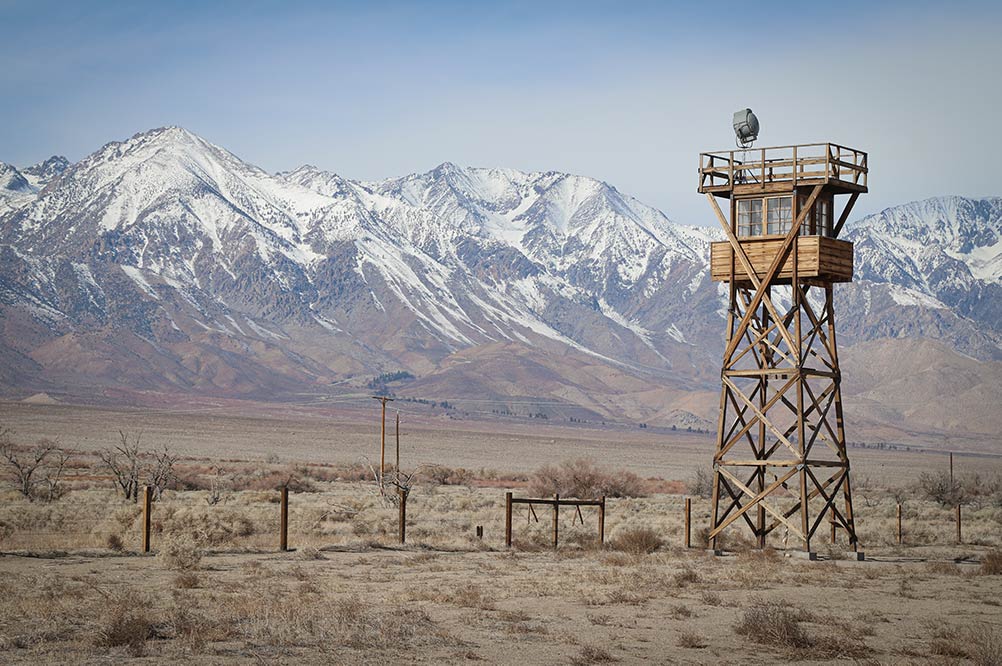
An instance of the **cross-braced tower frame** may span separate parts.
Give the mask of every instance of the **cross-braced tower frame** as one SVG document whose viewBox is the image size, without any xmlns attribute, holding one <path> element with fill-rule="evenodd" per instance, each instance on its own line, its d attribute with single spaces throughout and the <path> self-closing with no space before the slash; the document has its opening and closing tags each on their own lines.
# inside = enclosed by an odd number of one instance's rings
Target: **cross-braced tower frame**
<svg viewBox="0 0 1002 666">
<path fill-rule="evenodd" d="M 859 549 L 853 514 L 849 461 L 846 448 L 833 299 L 833 283 L 852 281 L 853 245 L 837 238 L 859 195 L 867 191 L 867 154 L 860 151 L 828 143 L 701 154 L 699 191 L 705 193 L 728 239 L 711 247 L 711 278 L 728 284 L 727 335 L 721 373 L 722 385 L 713 478 L 710 546 L 716 548 L 722 532 L 737 521 L 747 524 L 761 548 L 775 529 L 799 540 L 807 552 L 818 529 L 828 519 L 834 540 L 835 528 L 842 529 L 854 551 Z M 848 195 L 838 218 L 834 218 L 838 195 Z M 725 216 L 716 199 L 728 200 L 730 216 Z"/>
</svg>

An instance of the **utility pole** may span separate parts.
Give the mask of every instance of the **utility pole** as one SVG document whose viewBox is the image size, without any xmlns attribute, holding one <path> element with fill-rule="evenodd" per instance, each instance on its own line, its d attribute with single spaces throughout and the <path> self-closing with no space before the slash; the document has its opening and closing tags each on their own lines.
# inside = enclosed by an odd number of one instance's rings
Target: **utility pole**
<svg viewBox="0 0 1002 666">
<path fill-rule="evenodd" d="M 385 420 L 386 412 L 386 403 L 394 400 L 386 396 L 372 396 L 372 398 L 380 401 L 382 409 L 381 426 L 381 454 L 380 465 L 379 484 L 382 489 L 383 483 L 383 479 L 385 468 L 385 454 L 386 424 Z"/>
<path fill-rule="evenodd" d="M 396 413 L 396 425 L 395 432 L 396 450 L 395 471 L 396 479 L 399 485 L 400 477 L 400 414 L 398 410 Z"/>
</svg>

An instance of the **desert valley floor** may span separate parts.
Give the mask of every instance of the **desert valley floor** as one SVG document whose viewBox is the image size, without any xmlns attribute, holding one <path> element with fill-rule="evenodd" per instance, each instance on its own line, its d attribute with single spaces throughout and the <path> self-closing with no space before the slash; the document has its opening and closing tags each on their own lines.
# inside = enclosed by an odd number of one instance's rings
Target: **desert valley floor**
<svg viewBox="0 0 1002 666">
<path fill-rule="evenodd" d="M 954 512 L 918 496 L 915 484 L 923 472 L 943 471 L 947 457 L 941 453 L 850 448 L 856 479 L 856 513 L 866 561 L 851 560 L 841 534 L 832 545 L 824 528 L 814 543 L 820 560 L 810 562 L 777 532 L 762 552 L 738 534 L 726 541 L 722 557 L 683 547 L 682 502 L 697 468 L 709 466 L 713 436 L 447 420 L 410 416 L 401 431 L 402 469 L 425 465 L 408 499 L 407 545 L 397 544 L 397 508 L 381 499 L 363 461 L 378 460 L 378 407 L 326 415 L 295 408 L 135 410 L 7 402 L 0 405 L 0 420 L 22 446 L 50 437 L 76 452 L 64 495 L 52 502 L 27 502 L 7 485 L 0 493 L 0 659 L 8 663 L 105 663 L 125 659 L 203 663 L 695 663 L 998 663 L 1002 656 L 1002 509 L 988 497 L 964 506 L 964 543 L 955 543 Z M 561 510 L 559 550 L 549 547 L 551 513 L 546 507 L 515 512 L 515 549 L 504 548 L 504 492 L 532 493 L 536 469 L 585 456 L 612 478 L 633 478 L 639 496 L 608 499 L 605 546 L 598 544 L 594 510 Z M 179 485 L 152 505 L 152 555 L 140 553 L 141 506 L 117 496 L 95 453 L 117 443 L 118 430 L 141 435 L 145 451 L 167 445 L 178 454 Z M 1002 460 L 986 454 L 956 456 L 956 474 L 989 482 L 1002 472 Z M 291 481 L 289 552 L 278 552 L 278 484 Z M 694 547 L 705 533 L 710 501 L 693 498 Z M 904 506 L 904 545 L 895 543 L 896 502 Z"/>
</svg>

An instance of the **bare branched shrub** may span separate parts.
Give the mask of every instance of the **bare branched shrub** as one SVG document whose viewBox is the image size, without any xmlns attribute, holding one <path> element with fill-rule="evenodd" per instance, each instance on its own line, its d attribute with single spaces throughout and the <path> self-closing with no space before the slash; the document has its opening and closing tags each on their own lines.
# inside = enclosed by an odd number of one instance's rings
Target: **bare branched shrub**
<svg viewBox="0 0 1002 666">
<path fill-rule="evenodd" d="M 588 499 L 600 497 L 638 497 L 643 495 L 641 480 L 637 475 L 627 471 L 608 472 L 600 468 L 591 459 L 583 458 L 563 462 L 556 466 L 548 465 L 541 468 L 530 478 L 528 492 L 537 496 L 546 496 L 560 493 L 561 497 Z"/>
<path fill-rule="evenodd" d="M 934 501 L 945 507 L 955 506 L 964 502 L 965 498 L 964 486 L 958 481 L 950 478 L 948 472 L 939 472 L 922 472 L 917 482 L 918 491 L 927 499 Z"/>
<path fill-rule="evenodd" d="M 712 491 L 712 478 L 709 472 L 703 467 L 699 467 L 687 484 L 687 493 L 692 496 L 703 498 L 710 498 Z"/>
<path fill-rule="evenodd" d="M 127 500 L 138 501 L 139 486 L 141 473 L 140 446 L 141 432 L 133 436 L 120 430 L 119 434 L 120 440 L 118 445 L 101 451 L 99 455 L 103 465 L 113 476 L 117 486 Z"/>
<path fill-rule="evenodd" d="M 655 531 L 649 528 L 631 528 L 619 532 L 610 542 L 610 547 L 616 550 L 636 555 L 651 554 L 663 546 L 663 540 Z"/>
<path fill-rule="evenodd" d="M 161 450 L 153 452 L 153 459 L 148 468 L 148 484 L 153 488 L 154 494 L 154 499 L 159 500 L 166 489 L 176 481 L 176 475 L 174 469 L 178 456 L 169 450 L 166 445 Z"/>
<path fill-rule="evenodd" d="M 110 472 L 114 479 L 117 488 L 127 500 L 138 501 L 140 488 L 144 482 L 152 488 L 154 500 L 159 500 L 166 489 L 176 484 L 177 476 L 174 468 L 179 457 L 166 446 L 149 454 L 143 452 L 140 447 L 142 432 L 134 434 L 119 430 L 119 442 L 116 446 L 104 449 L 99 454 L 102 466 Z"/>
<path fill-rule="evenodd" d="M 19 452 L 11 440 L 12 430 L 0 427 L 0 459 L 5 465 L 9 477 L 12 483 L 22 495 L 30 501 L 51 501 L 57 499 L 63 494 L 62 477 L 71 453 L 61 448 L 56 440 L 43 440 L 28 450 Z"/>
</svg>

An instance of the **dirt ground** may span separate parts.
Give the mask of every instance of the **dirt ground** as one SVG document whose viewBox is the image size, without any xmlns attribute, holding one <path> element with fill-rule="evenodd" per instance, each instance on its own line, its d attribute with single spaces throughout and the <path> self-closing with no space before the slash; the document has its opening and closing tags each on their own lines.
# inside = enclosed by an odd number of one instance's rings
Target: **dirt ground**
<svg viewBox="0 0 1002 666">
<path fill-rule="evenodd" d="M 6 663 L 99 663 L 131 657 L 150 662 L 183 658 L 190 663 L 451 663 L 469 661 L 530 664 L 645 663 L 993 663 L 1002 656 L 1002 576 L 978 575 L 977 565 L 889 558 L 864 562 L 839 561 L 813 562 L 751 552 L 723 558 L 677 551 L 641 555 L 588 551 L 517 553 L 379 549 L 360 552 L 306 551 L 278 554 L 222 554 L 205 557 L 190 577 L 166 569 L 160 557 L 102 557 L 79 555 L 57 558 L 0 557 L 4 602 L 0 617 L 0 647 Z M 742 636 L 742 623 L 757 633 Z"/>
<path fill-rule="evenodd" d="M 211 407 L 181 410 L 122 409 L 0 401 L 0 423 L 15 430 L 21 440 L 58 439 L 64 446 L 90 452 L 114 444 L 120 430 L 141 434 L 147 449 L 167 445 L 184 455 L 219 460 L 263 460 L 276 456 L 287 462 L 351 463 L 379 460 L 379 408 L 375 401 L 371 410 L 343 409 L 325 412 L 291 406 L 262 405 L 252 411 L 244 407 L 237 411 Z M 707 468 L 714 452 L 714 435 L 678 432 L 655 433 L 617 428 L 580 428 L 539 423 L 530 425 L 494 422 L 448 420 L 408 413 L 405 408 L 401 428 L 401 455 L 405 465 L 436 464 L 474 469 L 485 468 L 506 472 L 532 472 L 541 466 L 572 457 L 591 457 L 604 466 L 632 471 L 645 477 L 688 479 L 698 467 Z M 941 452 L 849 448 L 850 457 L 858 475 L 907 482 L 932 468 L 945 468 L 948 458 Z M 966 454 L 955 457 L 956 473 L 1002 471 L 1002 450 L 991 450 L 980 455 Z M 394 410 L 390 410 L 389 435 L 392 447 Z"/>
<path fill-rule="evenodd" d="M 22 445 L 51 436 L 78 452 L 66 492 L 51 502 L 28 501 L 7 485 L 0 493 L 0 663 L 106 663 L 124 660 L 205 663 L 618 663 L 767 664 L 771 663 L 1002 664 L 1002 507 L 988 499 L 964 507 L 964 545 L 955 544 L 952 510 L 917 497 L 911 484 L 921 472 L 944 468 L 943 455 L 900 451 L 853 450 L 857 523 L 867 560 L 848 560 L 843 534 L 830 546 L 825 529 L 813 544 L 821 559 L 809 562 L 777 530 L 765 551 L 751 549 L 742 537 L 728 538 L 723 557 L 683 545 L 683 488 L 695 469 L 712 456 L 711 438 L 614 433 L 552 427 L 494 433 L 477 424 L 448 428 L 434 421 L 411 424 L 404 432 L 404 468 L 422 461 L 447 466 L 437 481 L 429 473 L 414 485 L 408 505 L 408 545 L 396 544 L 397 508 L 383 500 L 357 460 L 372 455 L 376 429 L 348 414 L 341 420 L 281 415 L 188 414 L 0 404 L 0 421 L 14 428 Z M 644 496 L 608 499 L 605 545 L 598 543 L 594 510 L 561 510 L 559 550 L 550 548 L 551 513 L 544 507 L 515 513 L 515 550 L 504 548 L 503 492 L 526 493 L 527 473 L 544 464 L 589 454 L 619 479 L 629 469 L 643 476 Z M 142 432 L 147 449 L 168 443 L 185 457 L 177 464 L 185 487 L 168 491 L 153 507 L 153 555 L 141 555 L 141 508 L 117 494 L 93 452 L 114 443 L 117 428 Z M 277 552 L 278 480 L 293 476 L 301 485 L 290 497 L 289 552 Z M 998 475 L 997 459 L 957 457 L 957 474 Z M 696 497 L 693 504 L 694 541 L 708 522 L 709 501 Z M 904 546 L 896 543 L 896 502 L 904 500 Z"/>
</svg>

